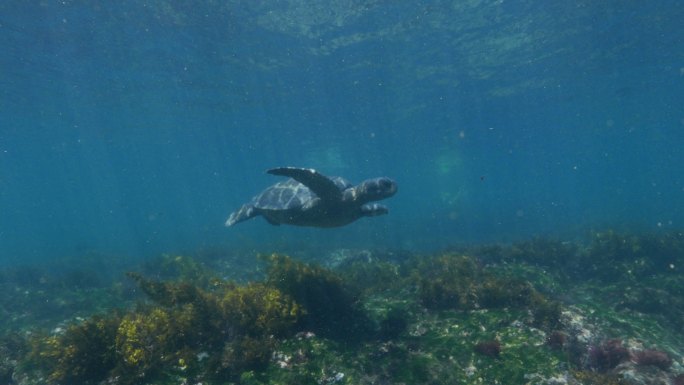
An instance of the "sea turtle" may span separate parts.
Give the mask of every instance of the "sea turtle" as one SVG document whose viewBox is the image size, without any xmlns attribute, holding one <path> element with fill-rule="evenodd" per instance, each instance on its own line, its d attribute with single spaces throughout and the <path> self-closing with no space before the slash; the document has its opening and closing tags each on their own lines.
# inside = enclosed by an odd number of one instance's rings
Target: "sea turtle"
<svg viewBox="0 0 684 385">
<path fill-rule="evenodd" d="M 346 225 L 362 217 L 388 214 L 388 207 L 375 203 L 368 203 L 390 197 L 396 193 L 397 185 L 391 178 L 383 177 L 365 180 L 356 187 L 341 177 L 328 177 L 312 169 L 289 167 L 281 167 L 267 170 L 269 174 L 289 177 L 290 179 L 275 184 L 267 188 L 242 207 L 230 215 L 225 225 L 230 226 L 261 214 L 272 225 L 287 224 L 301 226 L 324 227 L 336 227 Z"/>
</svg>

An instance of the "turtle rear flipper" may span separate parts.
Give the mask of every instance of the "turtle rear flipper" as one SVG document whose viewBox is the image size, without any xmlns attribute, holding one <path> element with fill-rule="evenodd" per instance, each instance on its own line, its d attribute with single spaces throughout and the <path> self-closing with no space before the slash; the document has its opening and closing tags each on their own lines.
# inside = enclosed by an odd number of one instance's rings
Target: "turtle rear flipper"
<svg viewBox="0 0 684 385">
<path fill-rule="evenodd" d="M 307 187 L 312 191 L 320 198 L 326 201 L 338 201 L 342 199 L 342 193 L 333 180 L 320 173 L 313 169 L 309 169 L 292 167 L 282 167 L 266 170 L 269 174 L 289 177 L 301 183 Z"/>
<path fill-rule="evenodd" d="M 245 204 L 239 209 L 231 214 L 225 224 L 226 227 L 229 227 L 235 224 L 252 218 L 258 215 L 258 213 L 252 204 Z"/>
</svg>

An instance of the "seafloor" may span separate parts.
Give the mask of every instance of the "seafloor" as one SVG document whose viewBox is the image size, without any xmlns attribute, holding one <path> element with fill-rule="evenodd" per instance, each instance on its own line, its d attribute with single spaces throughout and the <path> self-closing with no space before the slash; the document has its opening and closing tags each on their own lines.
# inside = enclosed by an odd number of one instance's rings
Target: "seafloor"
<svg viewBox="0 0 684 385">
<path fill-rule="evenodd" d="M 339 250 L 326 256 L 284 255 L 246 256 L 220 251 L 198 251 L 194 256 L 165 256 L 144 263 L 94 254 L 57 261 L 50 265 L 7 266 L 0 271 L 0 384 L 527 384 L 684 384 L 682 353 L 684 330 L 684 235 L 678 232 L 644 235 L 605 231 L 592 234 L 582 243 L 539 238 L 510 245 L 463 246 L 430 255 L 394 250 Z"/>
</svg>

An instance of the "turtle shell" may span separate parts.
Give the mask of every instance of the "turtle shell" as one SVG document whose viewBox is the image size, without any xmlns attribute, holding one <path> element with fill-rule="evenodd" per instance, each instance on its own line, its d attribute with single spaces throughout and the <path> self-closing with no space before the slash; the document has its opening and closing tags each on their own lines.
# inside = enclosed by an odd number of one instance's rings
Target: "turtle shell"
<svg viewBox="0 0 684 385">
<path fill-rule="evenodd" d="M 253 198 L 252 205 L 256 208 L 262 210 L 297 210 L 306 207 L 310 207 L 315 199 L 320 198 L 310 189 L 303 184 L 293 179 L 289 179 L 271 186 L 255 197 Z M 341 191 L 343 191 L 353 186 L 348 181 L 340 177 L 330 178 Z"/>
</svg>

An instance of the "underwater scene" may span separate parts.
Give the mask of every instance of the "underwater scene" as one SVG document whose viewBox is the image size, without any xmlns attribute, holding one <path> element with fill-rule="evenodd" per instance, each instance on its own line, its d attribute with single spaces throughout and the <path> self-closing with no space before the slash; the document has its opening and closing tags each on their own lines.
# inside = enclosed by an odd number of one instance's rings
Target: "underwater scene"
<svg viewBox="0 0 684 385">
<path fill-rule="evenodd" d="M 145 0 L 7 0 L 0 2 L 0 385 L 412 385 L 416 384 L 645 385 L 684 385 L 684 31 L 684 3 L 672 0 L 644 1 L 476 0 L 426 1 L 334 0 Z"/>
</svg>

